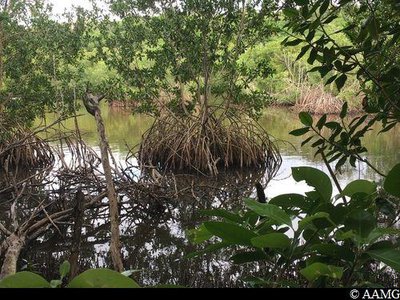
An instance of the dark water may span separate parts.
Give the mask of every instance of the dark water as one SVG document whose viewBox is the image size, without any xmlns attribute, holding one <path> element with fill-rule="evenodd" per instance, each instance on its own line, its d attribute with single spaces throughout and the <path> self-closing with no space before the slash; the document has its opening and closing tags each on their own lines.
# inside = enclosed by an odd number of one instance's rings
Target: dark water
<svg viewBox="0 0 400 300">
<path fill-rule="evenodd" d="M 121 226 L 124 261 L 126 269 L 138 270 L 134 278 L 142 285 L 169 284 L 178 284 L 191 287 L 231 287 L 242 286 L 239 275 L 262 275 L 267 269 L 261 263 L 248 266 L 234 266 L 227 262 L 232 253 L 228 250 L 194 259 L 186 259 L 184 256 L 199 249 L 195 246 L 190 244 L 187 239 L 187 230 L 194 228 L 207 218 L 200 214 L 200 209 L 221 208 L 236 210 L 243 207 L 243 198 L 253 196 L 255 183 L 263 180 L 264 174 L 250 171 L 234 172 L 210 179 L 191 176 L 176 176 L 176 184 L 180 190 L 191 187 L 186 194 L 178 199 L 153 199 L 153 201 L 138 199 L 126 203 L 122 209 Z M 267 186 L 266 193 L 270 198 L 283 193 L 302 193 L 310 189 L 305 184 L 297 183 L 290 177 L 292 166 L 312 166 L 326 171 L 322 162 L 315 159 L 311 148 L 300 148 L 301 139 L 290 136 L 288 132 L 300 126 L 296 115 L 284 109 L 269 109 L 259 121 L 277 142 L 283 159 L 283 164 L 278 174 Z M 103 112 L 110 144 L 116 159 L 123 162 L 128 152 L 127 145 L 131 147 L 139 143 L 142 135 L 151 125 L 152 120 L 147 117 L 135 116 L 119 111 L 114 111 L 104 107 Z M 108 251 L 108 242 L 109 238 L 107 208 L 99 208 L 87 215 L 85 223 L 89 226 L 84 229 L 84 240 L 80 261 L 82 269 L 112 266 Z M 21 254 L 31 269 L 40 272 L 49 278 L 54 277 L 59 265 L 69 254 L 69 243 L 57 234 L 47 240 L 37 241 Z M 386 172 L 400 160 L 399 128 L 377 137 L 378 127 L 364 139 L 364 144 L 370 150 L 366 157 L 379 169 Z M 342 186 L 353 179 L 364 178 L 379 181 L 380 177 L 364 165 L 360 165 L 357 169 L 347 168 L 338 176 Z M 78 120 L 86 142 L 97 149 L 97 136 L 95 132 L 95 123 L 91 116 L 83 116 Z M 72 122 L 67 122 L 66 127 L 74 128 Z"/>
</svg>

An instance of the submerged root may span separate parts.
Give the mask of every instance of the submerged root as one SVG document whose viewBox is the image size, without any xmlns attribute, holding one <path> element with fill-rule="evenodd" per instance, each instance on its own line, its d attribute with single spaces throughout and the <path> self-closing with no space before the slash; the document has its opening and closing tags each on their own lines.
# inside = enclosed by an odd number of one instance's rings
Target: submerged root
<svg viewBox="0 0 400 300">
<path fill-rule="evenodd" d="M 239 168 L 266 168 L 271 178 L 275 175 L 281 164 L 281 158 L 277 149 L 264 129 L 251 119 L 234 114 L 222 114 L 219 118 L 212 114 L 205 122 L 199 117 L 176 118 L 174 114 L 170 113 L 157 119 L 153 125 L 144 135 L 138 156 L 140 167 L 155 167 L 163 171 L 190 171 L 202 174 L 217 175 L 220 170 Z"/>
</svg>

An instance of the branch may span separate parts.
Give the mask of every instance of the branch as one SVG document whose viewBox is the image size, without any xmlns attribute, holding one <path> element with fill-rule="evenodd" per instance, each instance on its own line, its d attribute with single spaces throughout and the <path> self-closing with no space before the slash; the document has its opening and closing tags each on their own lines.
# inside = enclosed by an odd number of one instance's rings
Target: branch
<svg viewBox="0 0 400 300">
<path fill-rule="evenodd" d="M 7 229 L 1 222 L 0 224 L 0 231 L 7 236 L 13 235 L 12 234 L 12 232 Z"/>
</svg>

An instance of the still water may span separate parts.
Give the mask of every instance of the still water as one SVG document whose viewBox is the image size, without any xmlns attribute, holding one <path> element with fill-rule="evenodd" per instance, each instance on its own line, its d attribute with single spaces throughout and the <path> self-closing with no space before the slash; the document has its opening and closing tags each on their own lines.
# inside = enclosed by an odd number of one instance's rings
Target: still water
<svg viewBox="0 0 400 300">
<path fill-rule="evenodd" d="M 261 276 L 266 270 L 261 263 L 244 267 L 231 265 L 228 261 L 233 252 L 228 250 L 194 259 L 186 259 L 185 255 L 200 249 L 187 241 L 187 230 L 194 228 L 207 219 L 198 210 L 222 207 L 233 211 L 243 207 L 243 198 L 254 195 L 254 184 L 262 179 L 263 175 L 256 172 L 234 172 L 215 179 L 200 178 L 192 176 L 182 176 L 176 178 L 178 187 L 193 186 L 187 196 L 173 200 L 161 200 L 145 203 L 139 199 L 134 203 L 124 206 L 121 215 L 121 237 L 125 268 L 139 271 L 133 276 L 141 285 L 176 284 L 191 287 L 237 287 L 243 285 L 239 275 L 254 275 Z M 291 177 L 291 168 L 298 166 L 310 166 L 327 171 L 321 160 L 314 158 L 312 149 L 300 146 L 302 140 L 287 134 L 292 130 L 300 127 L 297 115 L 285 109 L 272 108 L 265 111 L 260 122 L 275 141 L 281 152 L 283 163 L 276 177 L 270 181 L 265 191 L 268 198 L 287 193 L 303 193 L 311 189 L 302 183 L 296 183 Z M 132 116 L 130 113 L 103 107 L 103 114 L 110 145 L 116 159 L 123 162 L 128 152 L 128 147 L 133 147 L 139 143 L 143 134 L 151 125 L 152 119 L 145 116 Z M 80 261 L 82 269 L 111 266 L 111 260 L 108 253 L 108 243 L 109 237 L 107 211 L 99 209 L 86 216 L 88 225 L 85 230 Z M 55 271 L 62 260 L 68 257 L 69 243 L 58 236 L 47 241 L 35 243 L 21 255 L 31 267 L 49 278 L 56 277 Z M 378 126 L 364 138 L 364 143 L 369 151 L 366 156 L 379 170 L 386 172 L 400 160 L 400 150 L 399 128 L 395 128 L 388 133 L 376 136 L 380 129 Z M 355 169 L 348 167 L 338 177 L 342 186 L 354 179 L 363 178 L 380 181 L 380 177 L 364 165 L 360 165 Z M 87 114 L 78 118 L 84 141 L 96 149 L 98 143 L 94 119 Z M 74 125 L 72 120 L 66 122 L 65 126 L 72 129 Z"/>
</svg>

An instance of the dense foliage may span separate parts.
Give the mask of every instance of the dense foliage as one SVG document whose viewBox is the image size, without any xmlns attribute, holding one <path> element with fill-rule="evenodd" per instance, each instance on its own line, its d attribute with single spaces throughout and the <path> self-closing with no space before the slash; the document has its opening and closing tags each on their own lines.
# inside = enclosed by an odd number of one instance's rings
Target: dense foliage
<svg viewBox="0 0 400 300">
<path fill-rule="evenodd" d="M 41 116 L 47 109 L 60 111 L 65 110 L 72 111 L 74 95 L 74 81 L 68 69 L 68 65 L 75 64 L 82 47 L 82 34 L 84 30 L 84 23 L 81 12 L 75 16 L 69 15 L 66 22 L 60 23 L 50 17 L 51 9 L 43 0 L 33 1 L 2 1 L 0 24 L 0 112 L 18 123 L 28 123 L 34 120 L 36 116 Z"/>
<path fill-rule="evenodd" d="M 222 219 L 222 221 L 207 222 L 197 229 L 189 233 L 195 243 L 201 243 L 212 238 L 214 242 L 197 255 L 223 248 L 233 247 L 239 250 L 231 259 L 236 264 L 259 262 L 253 268 L 260 268 L 259 278 L 241 278 L 253 286 L 274 287 L 352 287 L 391 286 L 397 282 L 400 269 L 400 249 L 399 240 L 400 230 L 392 227 L 398 220 L 400 191 L 398 183 L 399 173 L 399 164 L 388 175 L 384 184 L 384 193 L 379 192 L 381 188 L 374 183 L 366 180 L 359 180 L 349 183 L 342 192 L 334 196 L 330 178 L 320 170 L 307 167 L 292 167 L 293 178 L 298 182 L 305 181 L 313 190 L 304 194 L 290 194 L 280 195 L 272 199 L 266 204 L 249 199 L 245 200 L 248 210 L 239 213 L 217 210 L 205 213 Z M 382 267 L 381 262 L 392 268 Z M 217 243 L 213 237 L 218 237 Z"/>
<path fill-rule="evenodd" d="M 101 30 L 99 54 L 109 67 L 117 70 L 121 76 L 118 91 L 123 93 L 119 98 L 139 101 L 141 111 L 159 111 L 163 105 L 186 114 L 193 110 L 196 105 L 204 114 L 213 101 L 228 107 L 232 104 L 241 104 L 250 114 L 260 111 L 266 96 L 252 88 L 252 82 L 257 78 L 270 76 L 271 70 L 266 56 L 250 69 L 246 63 L 238 61 L 240 55 L 271 35 L 274 29 L 270 21 L 273 1 L 137 1 L 119 0 L 121 1 L 110 1 L 110 10 L 119 18 L 111 20 L 107 16 L 99 25 Z"/>
</svg>

